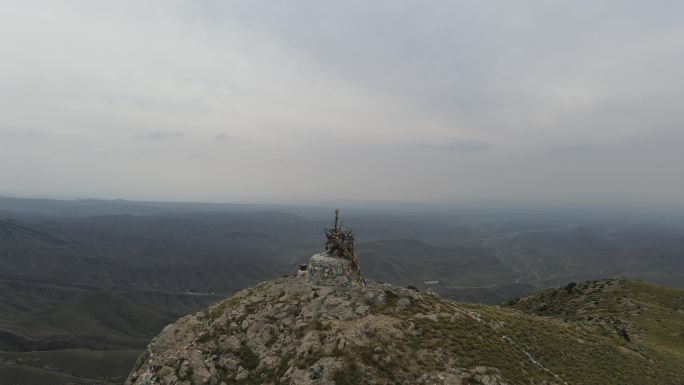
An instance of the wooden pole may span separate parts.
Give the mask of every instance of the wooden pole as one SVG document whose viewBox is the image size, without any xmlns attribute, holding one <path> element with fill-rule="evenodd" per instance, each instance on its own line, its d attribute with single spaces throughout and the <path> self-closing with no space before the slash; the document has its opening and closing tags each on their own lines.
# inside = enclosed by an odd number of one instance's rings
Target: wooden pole
<svg viewBox="0 0 684 385">
<path fill-rule="evenodd" d="M 336 208 L 335 211 L 335 227 L 334 227 L 337 232 L 338 227 L 339 213 L 339 208 Z"/>
</svg>

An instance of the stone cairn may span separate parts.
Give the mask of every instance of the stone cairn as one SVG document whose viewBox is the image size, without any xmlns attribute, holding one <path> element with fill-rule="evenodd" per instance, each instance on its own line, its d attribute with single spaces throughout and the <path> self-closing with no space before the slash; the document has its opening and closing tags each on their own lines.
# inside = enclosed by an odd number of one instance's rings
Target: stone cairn
<svg viewBox="0 0 684 385">
<path fill-rule="evenodd" d="M 359 263 L 354 248 L 354 235 L 350 229 L 344 229 L 339 222 L 339 209 L 336 209 L 334 227 L 327 227 L 325 230 L 326 241 L 325 246 L 325 252 L 319 253 L 311 257 L 307 266 L 307 278 L 310 282 L 327 286 L 354 286 L 365 285 L 365 281 L 361 275 Z"/>
</svg>

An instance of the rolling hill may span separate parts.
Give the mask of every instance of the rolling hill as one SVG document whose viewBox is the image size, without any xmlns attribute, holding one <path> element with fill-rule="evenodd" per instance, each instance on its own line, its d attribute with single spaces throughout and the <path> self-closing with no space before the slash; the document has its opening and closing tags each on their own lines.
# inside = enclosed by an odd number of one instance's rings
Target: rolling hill
<svg viewBox="0 0 684 385">
<path fill-rule="evenodd" d="M 614 279 L 587 282 L 579 284 L 572 283 L 562 288 L 545 290 L 519 299 L 512 300 L 506 305 L 530 314 L 560 319 L 569 324 L 588 329 L 594 329 L 611 336 L 618 341 L 621 349 L 646 361 L 658 361 L 666 367 L 682 370 L 680 380 L 684 378 L 684 292 L 678 290 L 639 281 Z"/>
</svg>

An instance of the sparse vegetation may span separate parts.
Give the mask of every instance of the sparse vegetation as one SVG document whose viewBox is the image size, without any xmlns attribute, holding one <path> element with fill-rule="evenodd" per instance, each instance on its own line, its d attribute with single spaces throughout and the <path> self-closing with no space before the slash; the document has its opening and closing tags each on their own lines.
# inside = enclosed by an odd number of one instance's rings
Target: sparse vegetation
<svg viewBox="0 0 684 385">
<path fill-rule="evenodd" d="M 347 364 L 341 369 L 337 370 L 334 374 L 332 378 L 336 385 L 365 385 L 366 383 L 363 377 L 360 368 L 354 363 L 352 362 Z"/>
<path fill-rule="evenodd" d="M 255 354 L 251 348 L 247 345 L 243 344 L 236 353 L 236 355 L 240 362 L 243 367 L 249 370 L 255 370 L 259 365 L 259 356 Z"/>
</svg>

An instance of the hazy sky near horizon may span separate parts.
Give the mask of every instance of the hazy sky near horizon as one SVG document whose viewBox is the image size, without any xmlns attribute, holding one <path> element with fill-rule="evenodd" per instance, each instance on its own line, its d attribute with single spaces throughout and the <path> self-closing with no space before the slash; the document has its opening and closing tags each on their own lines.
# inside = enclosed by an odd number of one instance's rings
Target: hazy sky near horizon
<svg viewBox="0 0 684 385">
<path fill-rule="evenodd" d="M 194 1 L 0 0 L 0 191 L 14 194 L 141 199 L 235 201 L 302 201 L 348 199 L 455 203 L 466 200 L 628 201 L 684 204 L 684 1 L 473 1 Z"/>
</svg>

